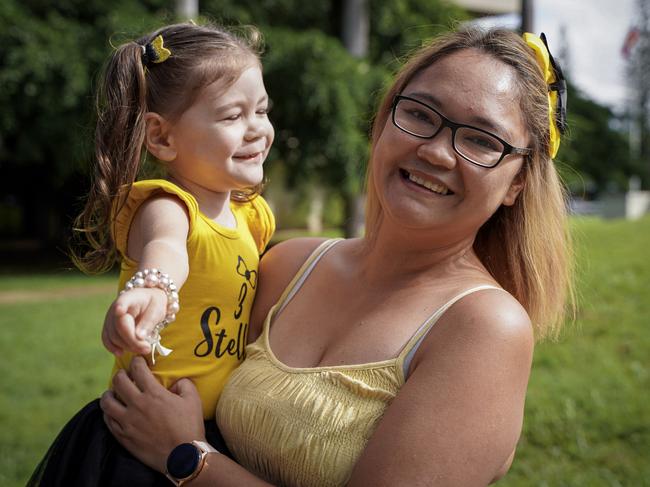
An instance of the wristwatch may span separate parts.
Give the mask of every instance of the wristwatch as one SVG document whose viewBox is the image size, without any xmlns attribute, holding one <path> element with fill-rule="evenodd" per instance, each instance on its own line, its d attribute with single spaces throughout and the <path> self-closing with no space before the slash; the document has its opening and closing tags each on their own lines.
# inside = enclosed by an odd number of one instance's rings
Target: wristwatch
<svg viewBox="0 0 650 487">
<path fill-rule="evenodd" d="M 205 464 L 206 458 L 209 452 L 219 452 L 208 443 L 200 441 L 193 441 L 190 443 L 183 443 L 175 447 L 168 456 L 166 464 L 166 470 L 165 474 L 169 480 L 177 486 L 181 486 L 198 476 Z"/>
</svg>

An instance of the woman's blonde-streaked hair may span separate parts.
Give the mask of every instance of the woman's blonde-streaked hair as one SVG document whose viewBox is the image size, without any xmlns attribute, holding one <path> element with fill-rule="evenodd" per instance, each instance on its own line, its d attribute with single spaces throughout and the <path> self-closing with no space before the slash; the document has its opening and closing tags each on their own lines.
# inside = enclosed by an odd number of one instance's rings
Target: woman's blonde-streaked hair
<svg viewBox="0 0 650 487">
<path fill-rule="evenodd" d="M 202 88 L 219 80 L 225 90 L 236 81 L 244 70 L 252 65 L 260 65 L 261 35 L 253 26 L 236 33 L 211 24 L 202 25 L 186 22 L 163 27 L 134 41 L 127 42 L 116 48 L 105 65 L 96 95 L 97 119 L 95 134 L 95 159 L 90 190 L 83 210 L 74 223 L 71 256 L 76 266 L 87 274 L 108 271 L 116 261 L 117 255 L 111 229 L 116 214 L 121 210 L 130 189 L 140 173 L 147 153 L 145 146 L 145 113 L 155 112 L 173 122 L 195 101 Z M 160 35 L 165 45 L 172 55 L 163 62 L 142 64 L 143 47 Z M 261 184 L 255 187 L 231 192 L 231 199 L 239 201 L 249 200 L 261 192 Z"/>
<path fill-rule="evenodd" d="M 493 57 L 511 67 L 518 77 L 519 104 L 531 141 L 532 154 L 528 156 L 521 169 L 525 186 L 513 206 L 501 206 L 479 230 L 474 243 L 475 252 L 495 279 L 523 305 L 532 320 L 537 338 L 556 337 L 568 314 L 572 314 L 574 309 L 573 260 L 572 248 L 568 227 L 565 191 L 549 154 L 549 132 L 548 89 L 532 49 L 516 33 L 503 29 L 486 30 L 476 27 L 467 27 L 440 36 L 414 53 L 399 71 L 380 104 L 372 128 L 371 154 L 367 174 L 366 234 L 371 242 L 382 218 L 382 211 L 372 177 L 374 149 L 391 113 L 393 100 L 416 75 L 439 60 L 464 49 L 475 49 Z"/>
</svg>

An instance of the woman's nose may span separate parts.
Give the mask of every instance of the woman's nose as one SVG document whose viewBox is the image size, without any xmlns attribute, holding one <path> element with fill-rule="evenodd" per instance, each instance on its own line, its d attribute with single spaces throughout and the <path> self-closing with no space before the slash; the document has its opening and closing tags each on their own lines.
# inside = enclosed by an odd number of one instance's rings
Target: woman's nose
<svg viewBox="0 0 650 487">
<path fill-rule="evenodd" d="M 457 162 L 455 150 L 453 148 L 453 135 L 451 129 L 444 127 L 433 138 L 423 140 L 419 146 L 416 153 L 418 157 L 431 164 L 440 166 L 449 169 L 454 168 Z"/>
</svg>

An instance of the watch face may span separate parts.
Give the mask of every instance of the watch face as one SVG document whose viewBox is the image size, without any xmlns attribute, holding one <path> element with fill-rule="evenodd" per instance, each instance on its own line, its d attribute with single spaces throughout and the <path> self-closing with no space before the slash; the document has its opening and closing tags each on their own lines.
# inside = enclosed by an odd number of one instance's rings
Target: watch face
<svg viewBox="0 0 650 487">
<path fill-rule="evenodd" d="M 195 471 L 199 464 L 201 457 L 201 453 L 197 447 L 190 443 L 183 443 L 174 448 L 167 459 L 167 470 L 170 475 L 177 479 L 183 479 L 190 476 Z"/>
</svg>

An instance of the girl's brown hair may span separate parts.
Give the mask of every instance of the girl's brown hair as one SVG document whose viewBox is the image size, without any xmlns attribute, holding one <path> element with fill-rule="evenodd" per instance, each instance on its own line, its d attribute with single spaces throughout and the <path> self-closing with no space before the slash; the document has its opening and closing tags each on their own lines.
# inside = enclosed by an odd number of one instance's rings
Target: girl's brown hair
<svg viewBox="0 0 650 487">
<path fill-rule="evenodd" d="M 521 168 L 524 188 L 513 206 L 501 206 L 479 230 L 474 245 L 476 253 L 493 277 L 524 306 L 533 321 L 537 337 L 555 336 L 563 323 L 568 310 L 572 310 L 574 305 L 572 248 L 567 225 L 566 195 L 549 154 L 549 126 L 548 87 L 532 50 L 516 33 L 503 29 L 484 30 L 474 26 L 442 35 L 417 51 L 401 69 L 381 102 L 372 129 L 372 153 L 390 115 L 393 100 L 416 75 L 439 60 L 463 49 L 475 49 L 493 57 L 511 67 L 518 77 L 520 107 L 531 141 L 532 153 Z M 372 154 L 367 176 L 366 233 L 371 242 L 383 216 L 372 177 Z"/>
<path fill-rule="evenodd" d="M 75 236 L 79 237 L 81 245 L 72 249 L 73 262 L 84 272 L 93 273 L 109 270 L 116 260 L 116 251 L 112 236 L 112 222 L 124 203 L 130 189 L 141 170 L 146 155 L 144 115 L 148 112 L 155 112 L 172 121 L 177 120 L 194 101 L 202 88 L 218 80 L 222 82 L 225 88 L 233 84 L 247 67 L 258 63 L 262 36 L 252 27 L 243 35 L 237 35 L 218 26 L 181 23 L 167 26 L 116 48 L 105 65 L 96 96 L 97 120 L 95 135 L 95 161 L 91 187 L 83 210 L 74 223 Z M 150 43 L 159 35 L 163 37 L 164 45 L 172 54 L 163 63 L 143 62 L 143 47 Z M 260 186 L 246 191 L 233 191 L 231 198 L 238 200 L 250 199 L 259 192 Z"/>
</svg>

